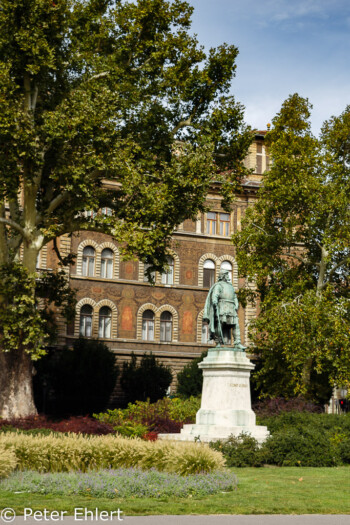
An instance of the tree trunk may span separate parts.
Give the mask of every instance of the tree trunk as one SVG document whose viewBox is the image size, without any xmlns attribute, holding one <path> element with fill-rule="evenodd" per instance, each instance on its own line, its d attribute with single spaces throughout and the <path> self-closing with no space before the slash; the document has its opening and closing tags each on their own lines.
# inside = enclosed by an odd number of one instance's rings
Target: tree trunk
<svg viewBox="0 0 350 525">
<path fill-rule="evenodd" d="M 5 419 L 25 417 L 38 414 L 34 403 L 32 378 L 33 364 L 29 356 L 22 350 L 18 350 L 5 353 L 0 351 L 0 417 Z"/>
</svg>

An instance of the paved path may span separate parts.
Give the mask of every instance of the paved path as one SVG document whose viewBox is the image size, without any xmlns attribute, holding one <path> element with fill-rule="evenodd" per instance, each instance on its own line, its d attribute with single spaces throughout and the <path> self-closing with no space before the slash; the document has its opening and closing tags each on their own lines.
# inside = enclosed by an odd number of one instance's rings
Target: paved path
<svg viewBox="0 0 350 525">
<path fill-rule="evenodd" d="M 180 516 L 124 516 L 120 514 L 122 521 L 118 521 L 117 517 L 112 520 L 113 525 L 121 524 L 122 525 L 350 525 L 350 515 L 232 515 Z M 65 516 L 61 519 L 55 520 L 48 519 L 44 520 L 36 520 L 32 517 L 25 517 L 21 516 L 12 521 L 13 525 L 36 525 L 40 523 L 52 524 L 53 523 L 61 523 L 64 525 L 79 525 L 79 523 L 100 525 L 110 523 L 110 518 L 108 521 L 91 519 L 83 520 L 76 520 L 72 517 Z"/>
</svg>

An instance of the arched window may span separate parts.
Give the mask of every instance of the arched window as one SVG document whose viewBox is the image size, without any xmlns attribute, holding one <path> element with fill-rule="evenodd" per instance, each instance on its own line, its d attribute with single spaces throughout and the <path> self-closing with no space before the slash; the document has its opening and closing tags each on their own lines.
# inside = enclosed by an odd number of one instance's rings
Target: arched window
<svg viewBox="0 0 350 525">
<path fill-rule="evenodd" d="M 168 268 L 166 272 L 162 273 L 161 278 L 161 283 L 167 285 L 173 285 L 174 281 L 174 259 L 171 257 L 167 257 L 167 262 Z"/>
<path fill-rule="evenodd" d="M 221 264 L 220 270 L 227 270 L 229 273 L 231 283 L 232 281 L 232 264 L 228 261 L 223 261 Z"/>
<path fill-rule="evenodd" d="M 87 304 L 83 305 L 80 311 L 80 335 L 84 337 L 91 337 L 92 333 L 92 321 L 93 311 L 92 306 L 91 306 Z"/>
<path fill-rule="evenodd" d="M 108 248 L 104 248 L 101 254 L 101 277 L 111 279 L 113 275 L 113 262 L 114 254 L 112 250 Z"/>
<path fill-rule="evenodd" d="M 142 319 L 142 338 L 143 340 L 152 341 L 154 340 L 154 312 L 151 310 L 146 310 L 143 312 Z"/>
<path fill-rule="evenodd" d="M 204 343 L 208 343 L 209 339 L 209 326 L 206 322 L 202 322 L 202 329 L 201 342 Z"/>
<path fill-rule="evenodd" d="M 94 248 L 90 246 L 86 246 L 83 251 L 82 268 L 82 272 L 83 276 L 93 276 L 94 274 L 95 258 L 95 252 Z"/>
<path fill-rule="evenodd" d="M 161 313 L 160 320 L 160 341 L 163 342 L 171 342 L 172 340 L 172 314 L 166 311 Z"/>
<path fill-rule="evenodd" d="M 98 331 L 99 338 L 110 338 L 111 336 L 111 326 L 112 314 L 111 310 L 108 306 L 104 306 L 100 309 L 99 314 L 99 333 Z"/>
<path fill-rule="evenodd" d="M 204 262 L 203 267 L 203 286 L 209 288 L 214 284 L 215 280 L 215 264 L 213 260 L 209 259 L 208 259 Z"/>
</svg>

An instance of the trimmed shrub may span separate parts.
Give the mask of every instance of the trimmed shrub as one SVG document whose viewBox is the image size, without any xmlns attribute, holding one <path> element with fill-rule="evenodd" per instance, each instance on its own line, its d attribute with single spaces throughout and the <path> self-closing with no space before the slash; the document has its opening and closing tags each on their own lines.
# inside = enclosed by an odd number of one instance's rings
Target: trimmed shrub
<svg viewBox="0 0 350 525">
<path fill-rule="evenodd" d="M 17 463 L 17 461 L 15 453 L 9 448 L 4 446 L 5 445 L 0 445 L 0 478 L 8 476 L 15 468 Z"/>
<path fill-rule="evenodd" d="M 144 354 L 139 364 L 134 353 L 131 353 L 131 361 L 123 363 L 123 369 L 120 382 L 125 398 L 126 403 L 132 403 L 136 401 L 145 401 L 149 399 L 151 403 L 155 402 L 165 396 L 168 388 L 172 380 L 172 374 L 169 367 L 167 367 L 158 361 L 152 354 Z"/>
<path fill-rule="evenodd" d="M 66 348 L 50 350 L 48 354 L 34 364 L 38 373 L 34 376 L 34 387 L 35 401 L 39 411 L 57 415 L 75 414 L 84 415 L 103 410 L 106 406 L 115 385 L 119 370 L 115 362 L 115 355 L 106 345 L 98 341 L 80 338 L 73 343 L 73 349 Z"/>
<path fill-rule="evenodd" d="M 264 449 L 260 447 L 257 440 L 249 434 L 242 433 L 237 437 L 232 435 L 226 440 L 222 440 L 210 443 L 212 449 L 222 452 L 226 462 L 226 466 L 231 467 L 261 467 L 266 462 Z"/>
<path fill-rule="evenodd" d="M 201 395 L 202 391 L 203 379 L 203 374 L 202 370 L 197 366 L 207 355 L 207 351 L 202 353 L 200 357 L 194 359 L 188 364 L 177 374 L 177 393 L 182 396 L 186 398 L 193 396 L 197 396 Z"/>
<path fill-rule="evenodd" d="M 304 430 L 302 434 L 296 429 L 290 429 L 277 432 L 267 439 L 263 446 L 263 449 L 266 455 L 266 462 L 269 464 L 275 464 L 280 466 L 329 467 L 342 464 L 339 448 L 332 445 L 328 436 L 322 433 L 311 430 Z"/>
<path fill-rule="evenodd" d="M 250 436 L 241 436 L 212 444 L 213 449 L 222 451 L 228 466 L 259 466 L 266 463 L 271 465 L 292 466 L 327 467 L 350 463 L 350 417 L 346 415 L 335 415 L 294 412 L 288 412 L 274 417 L 260 418 L 259 424 L 267 425 L 272 435 L 259 447 L 256 441 Z"/>
<path fill-rule="evenodd" d="M 329 414 L 321 414 L 301 412 L 285 412 L 276 416 L 266 417 L 258 417 L 259 424 L 266 425 L 270 431 L 272 433 L 290 428 L 295 429 L 302 433 L 304 431 L 326 432 L 331 435 L 334 433 L 344 432 L 350 434 L 350 414 L 343 415 Z"/>
<path fill-rule="evenodd" d="M 340 455 L 343 462 L 347 464 L 350 464 L 350 436 L 348 435 L 341 441 L 339 445 Z"/>
<path fill-rule="evenodd" d="M 205 472 L 221 469 L 224 465 L 224 460 L 222 454 L 211 449 L 206 444 L 180 442 L 154 441 L 143 441 L 139 439 L 130 439 L 117 436 L 84 436 L 80 435 L 40 436 L 33 436 L 21 434 L 6 433 L 0 435 L 0 446 L 12 449 L 15 453 L 19 470 L 35 470 L 41 472 L 56 472 L 79 471 L 84 472 L 100 469 L 137 467 L 143 469 L 148 469 L 156 467 L 160 471 L 174 472 L 183 475 Z"/>
</svg>

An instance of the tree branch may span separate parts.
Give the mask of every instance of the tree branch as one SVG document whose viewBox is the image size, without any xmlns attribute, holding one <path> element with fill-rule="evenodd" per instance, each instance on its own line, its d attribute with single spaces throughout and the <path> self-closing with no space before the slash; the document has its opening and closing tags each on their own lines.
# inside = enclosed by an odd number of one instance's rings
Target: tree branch
<svg viewBox="0 0 350 525">
<path fill-rule="evenodd" d="M 330 270 L 327 281 L 324 285 L 324 286 L 329 282 L 330 282 L 333 275 L 336 271 L 339 268 L 345 264 L 346 262 L 350 260 L 350 253 L 349 255 L 343 258 L 340 262 L 333 266 L 334 267 Z"/>
<path fill-rule="evenodd" d="M 59 207 L 68 197 L 69 196 L 69 192 L 67 191 L 65 191 L 54 198 L 50 203 L 47 209 L 46 214 L 49 215 Z"/>
<path fill-rule="evenodd" d="M 13 220 L 0 217 L 0 223 L 7 225 L 12 228 L 19 232 L 24 239 L 29 240 L 30 240 L 30 238 L 28 234 L 23 227 L 22 227 L 17 223 L 14 221 Z"/>
<path fill-rule="evenodd" d="M 270 237 L 272 237 L 275 235 L 271 234 L 270 234 L 267 232 L 262 228 L 254 223 L 252 223 L 252 227 L 253 226 L 261 231 L 266 235 Z"/>
<path fill-rule="evenodd" d="M 185 120 L 180 121 L 170 133 L 174 136 L 181 128 L 186 127 L 191 125 L 192 121 L 195 111 Z"/>
<path fill-rule="evenodd" d="M 35 86 L 34 89 L 32 98 L 31 103 L 31 109 L 34 113 L 35 112 L 37 100 L 38 94 L 38 86 Z"/>
<path fill-rule="evenodd" d="M 87 78 L 86 83 L 88 83 L 98 79 L 106 77 L 110 75 L 110 72 L 108 71 L 104 71 L 106 72 L 97 73 L 99 74 L 94 75 L 88 79 Z"/>
</svg>

